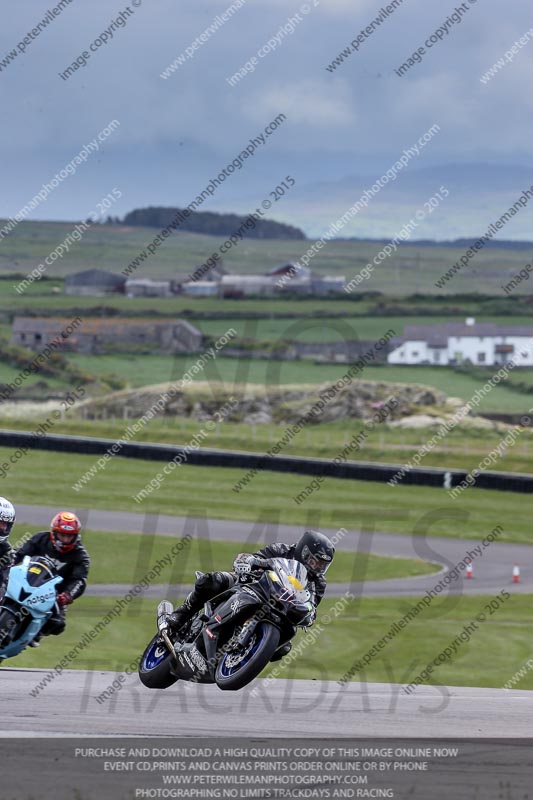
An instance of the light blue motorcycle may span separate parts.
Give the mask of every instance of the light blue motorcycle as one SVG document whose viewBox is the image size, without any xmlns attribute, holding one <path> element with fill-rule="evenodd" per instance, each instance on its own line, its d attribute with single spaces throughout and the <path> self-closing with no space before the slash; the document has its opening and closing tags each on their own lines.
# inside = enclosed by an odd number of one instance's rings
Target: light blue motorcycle
<svg viewBox="0 0 533 800">
<path fill-rule="evenodd" d="M 25 557 L 21 563 L 11 567 L 6 593 L 0 605 L 0 663 L 7 658 L 15 656 L 24 650 L 41 630 L 52 615 L 57 595 L 56 586 L 64 580 L 57 575 L 54 562 L 46 556 Z"/>
</svg>

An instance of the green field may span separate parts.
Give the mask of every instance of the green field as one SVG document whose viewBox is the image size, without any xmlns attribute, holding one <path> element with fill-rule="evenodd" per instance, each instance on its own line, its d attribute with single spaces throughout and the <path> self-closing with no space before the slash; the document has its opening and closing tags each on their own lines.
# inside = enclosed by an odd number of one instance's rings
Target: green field
<svg viewBox="0 0 533 800">
<path fill-rule="evenodd" d="M 244 470 L 181 465 L 139 504 L 132 498 L 162 470 L 163 462 L 115 458 L 77 491 L 73 487 L 98 458 L 35 450 L 11 464 L 12 449 L 0 448 L 1 493 L 20 504 L 180 515 L 188 520 L 175 539 L 189 532 L 195 539 L 157 578 L 162 597 L 169 583 L 192 584 L 194 569 L 228 568 L 242 544 L 209 540 L 203 520 L 211 518 L 248 521 L 250 541 L 262 540 L 266 522 L 418 535 L 420 560 L 384 558 L 340 550 L 327 578 L 334 583 L 427 574 L 435 570 L 437 555 L 425 537 L 443 536 L 456 539 L 457 562 L 464 556 L 464 539 L 482 539 L 499 524 L 504 528 L 499 541 L 532 544 L 533 495 L 468 489 L 455 501 L 442 489 L 328 479 L 299 506 L 294 499 L 313 477 L 262 471 L 238 492 L 234 491 Z M 533 318 L 532 282 L 525 281 L 507 298 L 501 287 L 528 261 L 528 251 L 485 249 L 441 291 L 433 283 L 465 252 L 461 249 L 408 245 L 386 261 L 351 295 L 333 299 L 280 298 L 233 300 L 186 298 L 69 297 L 64 294 L 63 276 L 94 267 L 119 273 L 156 235 L 158 230 L 95 225 L 48 273 L 20 296 L 13 287 L 64 239 L 75 223 L 24 222 L 2 242 L 0 253 L 0 336 L 9 337 L 14 314 L 161 316 L 187 318 L 207 336 L 216 338 L 233 326 L 241 339 L 270 346 L 286 340 L 334 343 L 346 338 L 374 341 L 391 328 L 400 336 L 406 324 L 433 324 L 469 316 L 506 325 L 530 325 Z M 318 640 L 293 663 L 273 665 L 263 676 L 338 680 L 405 614 L 416 598 L 355 598 L 338 617 L 332 610 L 339 601 L 327 598 L 319 609 L 318 625 L 331 615 Z M 436 685 L 434 707 L 443 702 L 439 684 L 503 687 L 533 655 L 532 596 L 511 594 L 510 598 L 452 658 L 436 669 L 428 683 Z M 411 622 L 355 680 L 408 684 L 492 599 L 468 594 L 468 585 L 464 595 L 440 598 Z M 174 538 L 88 530 L 83 536 L 92 558 L 91 583 L 138 583 L 170 551 Z M 122 670 L 140 654 L 155 631 L 156 598 L 135 599 L 72 664 L 72 668 Z M 318 384 L 339 379 L 347 365 L 219 357 L 194 379 L 210 381 L 215 397 L 219 382 L 263 385 Z M 197 358 L 145 355 L 71 356 L 72 363 L 94 375 L 116 374 L 132 388 L 178 380 Z M 38 650 L 29 649 L 7 667 L 52 667 L 112 608 L 118 597 L 83 597 L 69 611 L 66 635 L 46 638 Z M 191 272 L 220 246 L 222 239 L 192 234 L 176 234 L 136 271 L 135 277 L 163 278 Z M 487 372 L 470 375 L 433 367 L 366 367 L 363 380 L 425 384 L 467 401 L 487 379 Z M 422 465 L 473 469 L 506 434 L 495 429 L 451 433 L 423 460 Z M 232 249 L 223 264 L 231 272 L 261 272 L 299 258 L 313 242 L 249 240 Z M 433 430 L 399 430 L 378 425 L 352 459 L 404 463 L 432 436 Z M 359 419 L 305 428 L 285 450 L 289 454 L 334 458 L 363 426 Z M 311 265 L 318 273 L 343 274 L 348 281 L 382 248 L 377 242 L 331 241 Z M 203 446 L 264 452 L 283 436 L 283 426 L 228 424 L 218 425 Z M 509 383 L 495 387 L 480 404 L 480 413 L 524 413 L 533 407 L 533 369 L 513 373 Z M 142 433 L 142 439 L 186 445 L 203 424 L 199 421 L 173 417 L 153 420 Z M 131 420 L 84 421 L 69 414 L 63 422 L 57 421 L 52 432 L 119 438 Z M 526 431 L 493 468 L 500 470 L 531 472 L 532 432 Z M 12 420 L 0 419 L 3 428 L 35 429 L 42 418 Z M 69 388 L 68 380 L 46 378 L 42 396 Z M 0 362 L 0 383 L 14 380 L 19 370 Z M 328 701 L 334 711 L 349 688 L 340 688 Z M 533 669 L 514 688 L 533 689 Z M 13 539 L 28 529 L 20 512 Z M 29 376 L 25 388 L 37 383 L 39 376 Z M 468 296 L 481 288 L 485 296 Z"/>
<path fill-rule="evenodd" d="M 437 290 L 433 284 L 464 252 L 464 248 L 431 247 L 413 244 L 404 246 L 376 269 L 370 278 L 361 285 L 362 291 L 386 289 L 388 294 L 401 295 L 422 290 L 440 295 L 449 292 L 478 291 L 482 280 L 484 293 L 502 294 L 501 284 L 506 282 L 528 262 L 527 251 L 489 248 L 478 254 L 473 268 L 463 270 L 442 290 Z M 82 241 L 73 246 L 66 257 L 57 261 L 49 271 L 49 276 L 63 276 L 79 270 L 94 267 L 121 272 L 158 233 L 158 229 L 117 226 L 95 226 L 84 234 Z M 0 272 L 7 273 L 32 271 L 72 230 L 75 223 L 51 222 L 22 222 L 3 240 L 0 256 Z M 179 233 L 166 240 L 153 257 L 143 263 L 135 274 L 144 277 L 160 277 L 191 272 L 220 247 L 225 238 L 186 233 Z M 224 266 L 231 272 L 261 272 L 300 258 L 314 241 L 247 239 L 224 256 Z M 311 265 L 318 272 L 344 274 L 349 281 L 381 250 L 382 244 L 376 242 L 331 240 Z M 528 291 L 527 281 L 517 288 L 517 295 Z"/>
<path fill-rule="evenodd" d="M 436 447 L 424 457 L 421 465 L 471 470 L 493 449 L 497 447 L 506 433 L 500 429 L 465 430 L 459 427 L 442 439 Z M 391 428 L 387 426 L 378 427 L 368 432 L 362 447 L 350 455 L 351 460 L 403 464 L 413 457 L 435 432 L 430 428 L 418 430 Z M 327 423 L 308 427 L 290 441 L 283 452 L 287 454 L 332 459 L 338 456 L 350 439 L 364 428 L 364 423 L 354 419 L 350 421 Z M 204 445 L 210 448 L 264 453 L 283 437 L 285 427 L 276 425 L 253 425 L 224 422 L 211 432 Z M 180 417 L 164 417 L 151 420 L 136 440 L 184 446 L 203 427 L 201 422 Z M 129 422 L 123 419 L 116 419 L 83 421 L 71 418 L 56 422 L 50 433 L 98 437 L 117 440 L 122 436 Z M 513 447 L 506 449 L 495 467 L 499 471 L 527 473 L 531 471 L 531 459 L 533 451 L 533 431 L 526 429 Z M 0 429 L 36 431 L 46 418 L 46 413 L 30 419 L 0 418 Z"/>
<path fill-rule="evenodd" d="M 531 618 L 532 596 L 515 594 L 491 617 L 487 611 L 487 621 L 480 625 L 470 641 L 461 646 L 453 659 L 437 667 L 428 681 L 428 685 L 473 686 L 502 688 L 533 655 L 533 622 Z M 318 640 L 287 666 L 283 662 L 273 665 L 262 673 L 262 677 L 298 678 L 337 681 L 388 631 L 393 621 L 403 616 L 416 598 L 389 599 L 370 598 L 353 601 L 337 617 L 333 612 L 330 624 L 323 624 Z M 422 669 L 459 635 L 492 598 L 481 596 L 444 599 L 420 614 L 372 661 L 364 673 L 356 673 L 352 680 L 404 684 L 409 684 Z M 112 621 L 69 667 L 79 669 L 122 671 L 140 655 L 155 632 L 155 604 L 153 600 L 134 600 L 120 617 Z M 98 623 L 112 607 L 117 598 L 84 598 L 69 609 L 67 630 L 61 637 L 46 637 L 38 650 L 29 649 L 7 662 L 8 666 L 51 668 L 62 659 L 84 634 Z M 321 702 L 326 701 L 332 711 L 343 701 L 346 685 L 332 695 L 317 698 Z M 338 601 L 325 599 L 319 608 L 317 627 Z M 533 671 L 528 670 L 526 675 L 514 685 L 518 689 L 533 689 Z M 437 708 L 443 701 L 443 690 L 437 690 L 433 700 L 425 699 L 425 706 Z M 306 635 L 298 633 L 296 644 Z M 35 684 L 42 677 L 35 675 Z"/>
<path fill-rule="evenodd" d="M 334 344 L 347 338 L 373 342 L 391 329 L 401 336 L 407 324 L 439 323 L 473 314 L 480 320 L 499 324 L 528 325 L 532 319 L 530 298 L 518 294 L 506 297 L 501 291 L 495 295 L 432 297 L 407 293 L 420 289 L 422 284 L 410 289 L 407 282 L 400 296 L 394 297 L 386 283 L 387 295 L 345 295 L 337 299 L 264 298 L 233 300 L 177 297 L 173 298 L 75 297 L 65 295 L 61 279 L 36 281 L 21 295 L 14 291 L 15 277 L 2 278 L 2 257 L 19 246 L 27 256 L 46 245 L 66 227 L 61 223 L 23 223 L 4 242 L 0 262 L 0 334 L 9 337 L 13 314 L 59 314 L 69 318 L 77 314 L 93 316 L 118 314 L 148 316 L 186 316 L 208 337 L 216 338 L 232 327 L 247 344 L 261 343 L 266 352 L 289 341 L 332 343 L 331 360 L 334 356 Z M 252 351 L 249 358 L 220 358 L 195 377 L 202 379 L 264 384 L 316 383 L 335 379 L 343 370 L 341 365 L 314 363 L 310 360 L 291 362 L 254 359 Z M 71 355 L 71 361 L 95 376 L 116 375 L 133 388 L 179 378 L 191 363 L 192 358 L 152 355 Z M 367 367 L 362 377 L 373 380 L 425 383 L 466 400 L 485 379 L 485 371 L 471 377 L 438 367 Z M 137 229 L 125 230 L 103 226 L 93 229 L 78 248 L 80 258 L 100 249 L 103 260 L 138 246 L 143 236 L 154 232 Z M 500 385 L 480 405 L 481 412 L 524 413 L 530 408 L 527 396 L 510 386 Z M 179 234 L 158 251 L 157 256 L 183 249 L 188 259 L 198 246 L 212 245 L 211 238 L 189 234 Z M 249 243 L 252 268 L 258 268 L 263 254 L 279 254 L 280 248 L 300 246 L 297 242 L 257 241 Z M 330 246 L 344 256 L 351 250 L 365 252 L 365 242 L 332 242 Z M 0 382 L 10 382 L 17 376 L 17 370 L 0 361 Z M 533 388 L 533 369 L 512 375 L 515 384 L 521 381 Z M 47 378 L 47 387 L 42 387 L 43 396 L 53 389 L 66 389 L 69 383 Z M 434 263 L 443 248 L 413 248 Z M 81 265 L 57 261 L 57 268 L 67 274 Z M 24 389 L 31 389 L 39 380 L 33 374 L 25 382 Z M 174 254 L 173 269 L 181 269 L 178 256 Z M 509 251 L 509 259 L 518 258 L 516 251 Z M 90 266 L 110 266 L 92 260 Z M 25 261 L 17 260 L 17 270 Z"/>
<path fill-rule="evenodd" d="M 236 383 L 270 385 L 301 383 L 315 384 L 338 380 L 348 370 L 348 365 L 338 364 L 316 364 L 311 361 L 278 361 L 262 359 L 230 358 L 218 357 L 215 362 L 211 361 L 195 376 L 195 380 L 220 381 L 230 386 Z M 95 356 L 75 355 L 70 358 L 75 365 L 96 375 L 113 373 L 126 380 L 133 387 L 155 384 L 179 379 L 195 361 L 195 356 Z M 377 367 L 367 366 L 359 374 L 360 379 L 373 381 L 424 384 L 439 389 L 448 395 L 469 400 L 486 381 L 486 377 L 476 378 L 472 376 L 455 372 L 451 369 L 435 367 L 407 367 L 386 365 Z M 529 397 L 508 387 L 502 382 L 484 397 L 478 407 L 480 412 L 525 413 L 533 404 L 533 396 Z M 527 369 L 513 377 L 533 383 L 533 370 Z"/>
<path fill-rule="evenodd" d="M 172 563 L 168 564 L 168 557 L 178 537 L 84 530 L 83 541 L 91 557 L 89 584 L 123 583 L 129 586 L 141 581 L 160 560 L 162 568 L 159 576 L 150 583 L 165 585 L 179 583 L 189 584 L 193 582 L 196 569 L 205 572 L 217 569 L 230 569 L 236 556 L 242 549 L 242 543 L 193 538 L 180 552 L 177 558 L 171 557 Z M 369 580 L 380 580 L 429 574 L 439 569 L 436 565 L 420 559 L 391 558 L 372 555 L 362 558 L 338 548 L 335 561 L 328 572 L 328 581 L 334 583 Z M 35 526 L 25 526 L 23 533 L 19 526 L 14 529 L 11 539 L 14 544 L 28 532 L 34 533 L 43 528 Z M 263 547 L 265 543 L 255 542 L 247 548 L 253 552 Z"/>
<path fill-rule="evenodd" d="M 155 478 L 163 463 L 117 458 L 108 463 L 107 469 L 99 472 L 78 492 L 71 487 L 95 464 L 95 457 L 35 451 L 13 465 L 4 479 L 2 491 L 15 503 L 69 506 L 75 509 L 95 508 L 179 515 L 190 518 L 191 535 L 201 535 L 201 528 L 195 527 L 194 519 L 207 517 L 263 523 L 267 521 L 307 526 L 377 531 L 457 538 L 482 538 L 500 523 L 504 530 L 500 540 L 531 544 L 533 540 L 531 521 L 533 510 L 533 495 L 470 488 L 454 501 L 444 489 L 384 484 L 328 478 L 304 503 L 297 505 L 292 498 L 300 493 L 312 478 L 290 474 L 262 472 L 242 491 L 236 493 L 232 488 L 243 476 L 243 470 L 182 465 L 142 502 L 137 503 L 131 498 Z M 0 447 L 0 464 L 8 459 L 12 451 Z M 42 478 L 53 474 L 53 481 Z M 179 537 L 186 531 L 175 531 Z M 463 551 L 458 543 L 458 556 Z"/>
<path fill-rule="evenodd" d="M 328 479 L 304 506 L 296 506 L 289 498 L 301 489 L 307 478 L 271 473 L 260 473 L 245 491 L 235 494 L 230 488 L 243 474 L 238 470 L 182 467 L 139 507 L 129 497 L 153 476 L 159 466 L 155 463 L 116 458 L 78 494 L 69 488 L 74 480 L 94 463 L 94 457 L 34 452 L 9 470 L 2 491 L 16 502 L 55 504 L 77 508 L 107 508 L 219 518 L 270 521 L 316 526 L 449 536 L 457 539 L 457 560 L 464 554 L 460 538 L 482 538 L 499 523 L 505 529 L 500 541 L 532 542 L 531 523 L 533 504 L 532 496 L 470 489 L 454 503 L 443 490 L 414 487 L 390 487 L 379 484 Z M 472 641 L 461 646 L 455 658 L 438 668 L 429 683 L 503 687 L 532 655 L 531 597 L 514 596 L 475 633 Z M 372 598 L 356 600 L 324 627 L 318 642 L 284 670 L 283 664 L 271 666 L 273 676 L 337 680 L 409 609 L 409 598 Z M 360 679 L 390 683 L 408 683 L 454 639 L 491 598 L 462 596 L 439 599 L 407 626 L 370 665 Z M 113 621 L 72 665 L 76 668 L 121 670 L 138 656 L 155 631 L 154 599 L 134 600 L 118 620 Z M 51 667 L 61 659 L 78 640 L 108 612 L 117 598 L 83 598 L 69 610 L 67 633 L 57 639 L 46 639 L 38 651 L 30 650 L 8 663 L 17 667 Z M 128 535 L 127 569 L 138 581 L 173 540 L 164 538 L 151 539 Z M 94 580 L 116 580 L 121 574 L 115 549 L 106 533 L 88 533 L 85 538 L 95 564 Z M 199 544 L 185 571 L 195 563 L 210 565 L 210 550 Z M 340 581 L 352 557 L 347 556 L 328 576 Z M 216 560 L 235 555 L 235 544 L 227 543 L 216 554 Z M 320 622 L 338 601 L 325 599 L 318 618 Z M 176 531 L 176 536 L 201 534 L 192 522 L 189 527 Z M 533 688 L 531 672 L 515 688 Z M 168 577 L 173 582 L 188 582 L 179 575 Z M 24 529 L 23 515 L 19 515 L 18 533 Z M 0 451 L 0 461 L 10 452 L 5 448 Z M 55 476 L 52 482 L 41 479 L 50 473 Z M 436 693 L 436 706 L 442 698 Z"/>
<path fill-rule="evenodd" d="M 336 299 L 320 298 L 270 298 L 265 302 L 265 298 L 227 299 L 197 297 L 193 298 L 182 295 L 166 298 L 130 298 L 119 293 L 103 297 L 93 296 L 70 296 L 65 294 L 63 278 L 35 281 L 20 294 L 13 288 L 24 277 L 24 273 L 16 273 L 19 277 L 3 278 L 0 270 L 0 312 L 8 315 L 40 312 L 68 316 L 75 313 L 94 315 L 119 312 L 128 315 L 149 315 L 198 317 L 208 320 L 212 318 L 231 316 L 245 318 L 268 318 L 276 316 L 286 319 L 302 317 L 318 314 L 325 316 L 368 314 L 374 309 L 376 301 L 346 295 Z M 466 313 L 477 313 L 479 306 L 474 300 L 464 306 Z M 450 302 L 443 306 L 452 313 L 457 313 L 457 303 Z"/>
<path fill-rule="evenodd" d="M 287 340 L 306 342 L 335 342 L 345 337 L 374 342 L 390 330 L 401 336 L 406 324 L 427 324 L 427 316 L 402 317 L 355 316 L 339 319 L 333 316 L 319 319 L 315 316 L 298 319 L 274 319 L 244 320 L 236 318 L 193 321 L 205 334 L 216 339 L 231 328 L 237 330 L 237 335 L 251 342 L 265 342 L 268 349 Z M 286 361 L 253 358 L 251 353 L 249 358 L 227 358 L 222 355 L 208 362 L 205 368 L 194 376 L 194 380 L 222 381 L 228 384 L 238 383 L 269 385 L 296 383 L 321 383 L 335 380 L 347 370 L 347 365 L 316 363 L 312 360 Z M 75 366 L 96 376 L 115 375 L 134 388 L 179 379 L 196 360 L 197 356 L 180 356 L 140 354 L 93 355 L 72 354 L 68 358 Z M 390 382 L 426 384 L 453 396 L 468 400 L 491 374 L 486 369 L 472 375 L 456 372 L 451 368 L 426 366 L 410 367 L 382 365 L 366 367 L 360 374 L 363 379 Z M 533 404 L 525 394 L 511 385 L 522 382 L 533 389 L 533 369 L 515 370 L 509 384 L 503 383 L 494 388 L 480 403 L 480 412 L 525 413 Z M 0 382 L 13 382 L 21 369 L 0 360 Z M 68 381 L 45 377 L 49 389 L 67 389 Z M 42 378 L 38 375 L 30 375 L 24 382 L 22 391 L 29 389 Z M 509 322 L 508 318 L 500 316 L 485 316 L 481 320 L 504 324 Z M 531 318 L 523 315 L 512 318 L 512 324 L 527 325 Z M 0 335 L 10 336 L 10 327 L 4 323 L 0 328 Z M 436 323 L 447 321 L 448 317 L 434 316 L 431 320 Z M 305 313 L 312 314 L 316 304 Z"/>
<path fill-rule="evenodd" d="M 279 343 L 288 340 L 302 342 L 338 342 L 348 340 L 377 341 L 390 329 L 398 336 L 403 336 L 405 325 L 437 325 L 450 322 L 450 316 L 436 314 L 429 318 L 425 316 L 394 316 L 363 316 L 353 313 L 348 317 L 313 317 L 298 319 L 275 319 L 241 320 L 237 318 L 231 319 L 197 320 L 193 323 L 206 335 L 218 337 L 225 333 L 230 326 L 237 330 L 237 336 L 262 342 Z M 495 324 L 508 326 L 533 325 L 533 316 L 520 315 L 509 317 L 493 315 L 476 316 L 478 322 L 491 322 Z"/>
<path fill-rule="evenodd" d="M 484 606 L 493 598 L 481 596 L 451 597 L 421 613 L 388 645 L 363 673 L 356 672 L 352 680 L 357 681 L 409 684 L 447 646 L 454 640 L 479 612 L 486 612 L 487 620 L 473 635 L 471 641 L 461 646 L 453 659 L 436 668 L 426 684 L 456 686 L 503 687 L 533 654 L 531 607 L 531 597 L 514 595 L 491 616 Z M 325 629 L 315 647 L 309 647 L 286 674 L 278 673 L 278 677 L 293 677 L 338 680 L 388 631 L 393 621 L 402 617 L 417 598 L 407 599 L 366 598 L 356 601 Z M 529 672 L 514 688 L 533 689 L 533 671 Z M 443 695 L 437 691 L 432 706 L 438 707 Z M 342 702 L 342 694 L 336 702 Z"/>
<path fill-rule="evenodd" d="M 76 315 L 93 316 L 120 314 L 126 316 L 185 317 L 194 321 L 211 323 L 221 319 L 242 320 L 279 320 L 288 325 L 300 319 L 353 319 L 366 318 L 371 325 L 374 318 L 406 318 L 412 322 L 429 322 L 439 319 L 463 319 L 468 316 L 473 316 L 482 321 L 491 321 L 500 318 L 508 324 L 528 324 L 531 320 L 531 297 L 482 295 L 478 294 L 439 296 L 417 294 L 394 296 L 379 292 L 311 298 L 302 296 L 251 297 L 243 299 L 191 297 L 180 295 L 165 298 L 129 297 L 118 293 L 104 297 L 65 295 L 63 279 L 49 279 L 33 282 L 20 294 L 13 289 L 25 274 L 16 272 L 17 277 L 5 278 L 0 271 L 0 320 L 11 320 L 15 314 L 39 314 L 71 317 Z M 363 319 L 360 336 L 365 332 Z"/>
<path fill-rule="evenodd" d="M 289 384 L 318 384 L 339 379 L 350 366 L 342 364 L 318 364 L 311 361 L 284 361 L 264 359 L 219 357 L 214 361 L 210 361 L 194 375 L 193 380 L 216 383 L 220 381 L 230 387 L 236 383 L 274 386 Z M 68 358 L 75 366 L 96 376 L 114 375 L 124 380 L 127 386 L 134 388 L 179 380 L 197 360 L 197 356 L 119 355 L 87 355 L 75 354 Z M 388 366 L 366 367 L 359 373 L 360 379 L 382 382 L 422 384 L 438 389 L 450 396 L 469 400 L 487 379 L 486 372 L 478 377 L 460 373 L 444 367 L 408 367 Z M 527 396 L 502 382 L 482 399 L 478 407 L 480 413 L 526 413 L 533 405 L 533 395 Z M 19 369 L 0 362 L 0 381 L 13 382 L 19 373 Z M 533 369 L 526 369 L 513 374 L 513 379 L 533 386 Z M 66 391 L 71 385 L 69 380 L 50 379 L 47 375 L 45 379 L 51 388 L 58 388 Z M 25 391 L 42 379 L 37 375 L 31 375 L 22 383 Z"/>
<path fill-rule="evenodd" d="M 342 364 L 317 364 L 310 361 L 281 361 L 247 358 L 219 358 L 215 362 L 211 361 L 192 378 L 197 381 L 222 382 L 229 388 L 237 383 L 248 385 L 274 386 L 290 384 L 318 384 L 337 381 L 349 367 Z M 96 376 L 116 376 L 123 379 L 128 387 L 135 388 L 179 380 L 195 362 L 195 356 L 94 355 L 72 355 L 69 360 L 76 366 Z M 478 379 L 472 376 L 455 372 L 449 368 L 384 366 L 364 368 L 359 374 L 362 380 L 428 385 L 450 395 L 468 401 L 486 381 L 485 377 Z M 484 397 L 478 405 L 479 413 L 525 414 L 533 405 L 533 395 L 527 395 L 502 382 Z M 0 362 L 0 382 L 13 382 L 21 370 Z M 45 376 L 48 387 L 65 392 L 72 386 L 71 381 Z M 527 369 L 515 374 L 515 378 L 533 386 L 533 369 Z M 25 391 L 44 379 L 38 375 L 31 375 L 22 383 Z M 42 390 L 45 397 L 50 394 L 50 390 Z"/>
</svg>

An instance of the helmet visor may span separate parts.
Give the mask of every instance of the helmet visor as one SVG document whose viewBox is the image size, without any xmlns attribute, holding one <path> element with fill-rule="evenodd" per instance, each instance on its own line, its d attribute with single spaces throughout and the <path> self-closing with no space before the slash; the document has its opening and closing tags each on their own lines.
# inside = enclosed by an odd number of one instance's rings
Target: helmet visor
<svg viewBox="0 0 533 800">
<path fill-rule="evenodd" d="M 70 545 L 74 544 L 78 536 L 78 532 L 71 533 L 58 530 L 54 530 L 54 533 L 57 540 L 63 544 Z"/>
<path fill-rule="evenodd" d="M 306 559 L 305 565 L 312 573 L 317 574 L 324 575 L 327 571 L 332 563 L 331 559 L 327 560 L 322 558 L 319 556 L 309 553 Z"/>
</svg>

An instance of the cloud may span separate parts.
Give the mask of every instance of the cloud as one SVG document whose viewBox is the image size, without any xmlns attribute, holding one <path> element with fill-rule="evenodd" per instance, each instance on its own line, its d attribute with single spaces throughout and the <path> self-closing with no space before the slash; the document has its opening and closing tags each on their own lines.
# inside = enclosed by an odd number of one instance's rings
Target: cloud
<svg viewBox="0 0 533 800">
<path fill-rule="evenodd" d="M 91 4 L 73 3 L 7 68 L 1 71 L 4 118 L 0 133 L 4 167 L 0 214 L 10 215 L 108 122 L 117 117 L 122 125 L 94 160 L 41 210 L 66 218 L 84 214 L 114 181 L 124 189 L 124 202 L 160 201 L 188 202 L 194 191 L 281 111 L 288 120 L 246 167 L 246 190 L 251 197 L 264 195 L 272 168 L 280 164 L 298 174 L 299 185 L 325 179 L 337 180 L 348 174 L 378 174 L 435 122 L 443 132 L 424 154 L 424 166 L 470 159 L 533 164 L 530 130 L 533 125 L 533 41 L 485 87 L 478 79 L 531 25 L 529 1 L 517 0 L 503 8 L 500 0 L 483 0 L 403 79 L 393 72 L 444 20 L 450 9 L 422 0 L 405 0 L 333 74 L 325 68 L 380 11 L 383 0 L 320 0 L 302 22 L 234 88 L 226 82 L 306 1 L 250 0 L 218 30 L 166 82 L 159 74 L 229 6 L 232 0 L 182 0 L 177 10 L 175 0 L 144 1 L 128 23 L 65 83 L 58 76 L 118 14 L 103 0 L 92 0 Z M 32 0 L 32 4 L 15 4 L 4 21 L 1 60 L 47 12 L 49 0 Z M 223 191 L 237 192 L 239 180 Z"/>
<path fill-rule="evenodd" d="M 256 98 L 256 102 L 247 107 L 247 116 L 259 123 L 283 111 L 288 117 L 290 122 L 302 126 L 310 126 L 309 137 L 313 137 L 313 130 L 318 129 L 322 135 L 324 129 L 332 131 L 339 127 L 345 128 L 356 123 L 356 115 L 350 101 L 350 91 L 343 85 L 330 86 L 326 80 L 304 80 L 288 83 L 282 87 L 270 87 L 263 90 Z"/>
</svg>

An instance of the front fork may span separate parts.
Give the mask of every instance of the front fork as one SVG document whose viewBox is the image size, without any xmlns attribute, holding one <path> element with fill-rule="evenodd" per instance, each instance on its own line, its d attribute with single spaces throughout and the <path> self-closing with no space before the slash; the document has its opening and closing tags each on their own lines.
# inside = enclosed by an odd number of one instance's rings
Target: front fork
<svg viewBox="0 0 533 800">
<path fill-rule="evenodd" d="M 261 599 L 238 591 L 231 594 L 222 604 L 217 607 L 215 612 L 206 625 L 203 632 L 203 638 L 207 659 L 211 667 L 214 676 L 215 667 L 221 652 L 229 652 L 235 645 L 244 646 L 252 635 L 259 621 L 255 612 L 250 618 L 250 610 L 259 611 L 261 607 Z M 234 628 L 241 627 L 238 634 L 234 633 L 220 651 L 218 645 L 221 632 L 230 625 Z M 239 618 L 244 619 L 244 623 L 239 622 Z"/>
<path fill-rule="evenodd" d="M 165 600 L 159 603 L 157 611 L 157 625 L 159 633 L 173 657 L 173 658 L 177 665 L 177 655 L 173 644 L 168 635 L 168 618 L 173 612 L 173 607 L 171 603 Z"/>
</svg>

